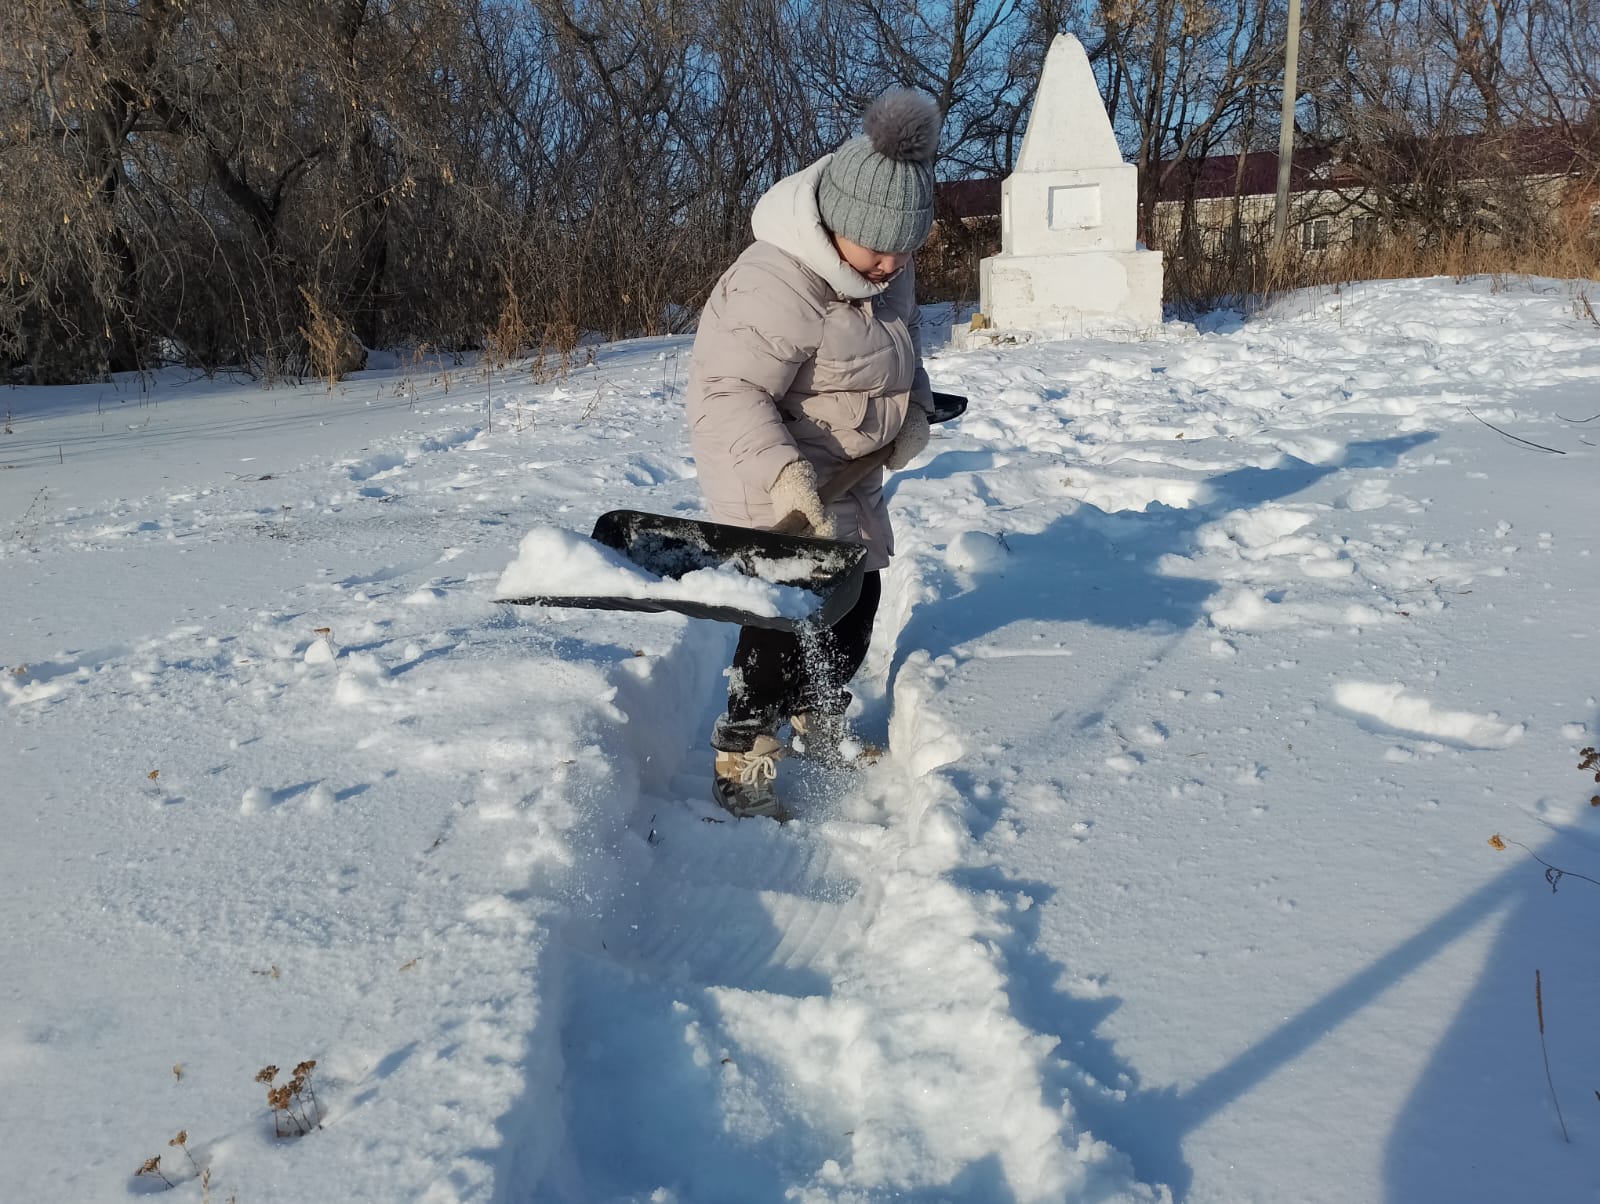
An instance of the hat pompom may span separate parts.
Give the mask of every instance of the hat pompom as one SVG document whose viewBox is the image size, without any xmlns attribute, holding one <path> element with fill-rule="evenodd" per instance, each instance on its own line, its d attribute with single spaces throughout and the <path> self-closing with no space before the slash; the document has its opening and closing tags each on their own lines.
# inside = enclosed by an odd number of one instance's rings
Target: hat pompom
<svg viewBox="0 0 1600 1204">
<path fill-rule="evenodd" d="M 863 120 L 864 132 L 877 152 L 889 158 L 902 161 L 931 163 L 937 152 L 942 122 L 936 104 L 925 95 L 909 89 L 893 89 L 879 96 L 866 110 Z"/>
</svg>

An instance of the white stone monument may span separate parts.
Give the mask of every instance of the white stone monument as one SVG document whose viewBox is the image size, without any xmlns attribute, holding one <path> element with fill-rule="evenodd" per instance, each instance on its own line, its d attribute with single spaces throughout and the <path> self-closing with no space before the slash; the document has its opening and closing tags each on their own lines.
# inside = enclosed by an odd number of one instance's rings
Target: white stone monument
<svg viewBox="0 0 1600 1204">
<path fill-rule="evenodd" d="M 1161 325 L 1162 254 L 1139 248 L 1137 240 L 1137 168 L 1123 161 L 1086 54 L 1074 36 L 1060 34 L 1048 52 L 1015 171 L 1003 182 L 1001 254 L 984 259 L 980 267 L 980 307 L 992 330 L 971 332 L 974 343 L 1030 332 L 1046 338 L 1098 333 L 1147 331 Z"/>
</svg>

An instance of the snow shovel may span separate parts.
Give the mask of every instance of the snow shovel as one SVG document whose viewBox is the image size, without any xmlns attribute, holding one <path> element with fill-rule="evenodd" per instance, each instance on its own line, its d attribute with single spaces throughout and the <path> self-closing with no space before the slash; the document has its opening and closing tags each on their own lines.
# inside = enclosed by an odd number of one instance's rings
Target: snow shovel
<svg viewBox="0 0 1600 1204">
<path fill-rule="evenodd" d="M 675 613 L 743 625 L 790 631 L 811 627 L 830 627 L 855 605 L 862 587 L 866 549 L 856 543 L 802 536 L 808 521 L 796 511 L 768 530 L 627 510 L 605 512 L 596 521 L 590 539 L 617 552 L 651 576 L 672 582 L 699 570 L 730 570 L 780 588 L 791 603 L 770 614 L 717 600 L 713 589 L 708 597 L 536 596 L 497 599 L 506 604 Z M 820 486 L 819 496 L 825 504 L 841 499 L 888 460 L 892 449 L 888 447 L 848 463 Z M 951 421 L 966 411 L 966 398 L 936 392 L 932 423 Z M 803 606 L 792 605 L 795 597 L 803 597 Z"/>
</svg>

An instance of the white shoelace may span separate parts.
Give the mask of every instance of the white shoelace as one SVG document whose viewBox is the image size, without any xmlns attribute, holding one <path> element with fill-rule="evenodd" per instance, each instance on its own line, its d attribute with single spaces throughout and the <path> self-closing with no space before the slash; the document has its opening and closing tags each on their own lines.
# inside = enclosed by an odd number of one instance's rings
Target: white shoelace
<svg viewBox="0 0 1600 1204">
<path fill-rule="evenodd" d="M 749 752 L 743 755 L 739 776 L 740 783 L 749 786 L 754 786 L 764 781 L 770 782 L 775 780 L 777 775 L 776 758 L 773 754 Z"/>
</svg>

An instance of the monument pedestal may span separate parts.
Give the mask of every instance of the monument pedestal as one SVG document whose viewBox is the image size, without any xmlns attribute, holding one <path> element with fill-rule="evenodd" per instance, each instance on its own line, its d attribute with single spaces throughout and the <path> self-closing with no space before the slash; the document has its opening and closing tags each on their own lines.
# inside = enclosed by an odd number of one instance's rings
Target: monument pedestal
<svg viewBox="0 0 1600 1204">
<path fill-rule="evenodd" d="M 981 310 L 994 328 L 1033 331 L 1044 337 L 1066 337 L 1112 331 L 1132 332 L 1159 326 L 1162 321 L 1162 257 L 1159 252 L 1137 251 L 1090 251 L 1029 255 L 1000 255 L 984 259 L 980 265 Z"/>
</svg>

